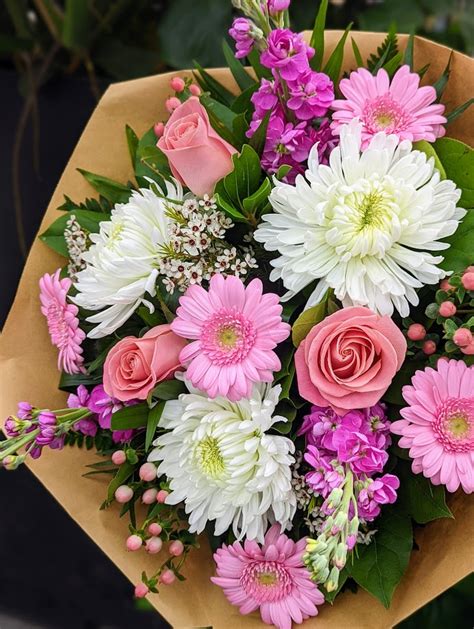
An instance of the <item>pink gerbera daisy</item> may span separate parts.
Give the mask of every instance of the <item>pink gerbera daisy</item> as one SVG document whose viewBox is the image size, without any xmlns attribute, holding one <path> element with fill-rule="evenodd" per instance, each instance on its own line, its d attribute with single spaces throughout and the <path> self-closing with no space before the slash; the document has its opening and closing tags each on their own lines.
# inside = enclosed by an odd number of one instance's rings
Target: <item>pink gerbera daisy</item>
<svg viewBox="0 0 474 629">
<path fill-rule="evenodd" d="M 218 273 L 212 277 L 208 291 L 197 285 L 191 285 L 180 299 L 176 318 L 171 325 L 173 332 L 194 341 L 181 350 L 180 361 L 188 365 L 187 377 L 195 387 L 206 392 L 209 397 L 225 396 L 232 401 L 237 401 L 245 397 L 250 397 L 253 383 L 273 381 L 273 372 L 280 369 L 280 361 L 273 349 L 290 334 L 290 326 L 281 320 L 282 309 L 278 295 L 272 293 L 262 294 L 262 282 L 258 279 L 252 280 L 247 287 L 235 276 L 225 277 Z"/>
<path fill-rule="evenodd" d="M 81 344 L 87 334 L 79 328 L 79 322 L 77 317 L 78 307 L 67 302 L 67 294 L 72 284 L 69 278 L 60 279 L 60 268 L 53 275 L 45 274 L 39 281 L 40 291 L 41 311 L 46 318 L 52 343 L 59 349 L 58 362 L 58 369 L 69 374 L 84 372 L 82 351 Z"/>
<path fill-rule="evenodd" d="M 323 604 L 324 597 L 310 577 L 310 574 L 304 565 L 302 559 L 306 546 L 306 539 L 304 538 L 295 543 L 284 534 L 279 534 L 280 528 L 276 523 L 268 530 L 262 548 L 257 542 L 246 540 L 243 546 L 238 541 L 228 546 L 224 545 L 213 555 L 217 566 L 217 577 L 210 578 L 214 583 L 222 587 L 229 602 L 239 607 L 240 613 L 247 614 L 259 609 L 263 621 L 267 624 L 272 624 L 281 629 L 291 629 L 292 621 L 298 624 L 302 623 L 305 619 L 318 613 L 317 605 Z"/>
<path fill-rule="evenodd" d="M 415 473 L 421 472 L 435 484 L 445 484 L 449 492 L 454 492 L 461 486 L 466 493 L 474 492 L 474 366 L 468 367 L 463 361 L 449 360 L 438 361 L 437 369 L 428 368 L 423 371 L 417 371 L 412 380 L 412 385 L 403 387 L 403 397 L 410 406 L 400 410 L 403 420 L 392 422 L 391 431 L 402 436 L 398 443 L 401 448 L 410 448 L 409 453 L 413 459 L 412 468 Z"/>
<path fill-rule="evenodd" d="M 441 104 L 435 104 L 437 96 L 434 87 L 430 86 L 419 87 L 419 74 L 411 72 L 408 65 L 404 65 L 394 74 L 391 83 L 387 72 L 381 68 L 374 77 L 366 68 L 360 68 L 350 74 L 349 78 L 340 80 L 339 88 L 346 100 L 335 100 L 331 106 L 334 110 L 332 128 L 335 134 L 339 135 L 341 126 L 358 117 L 363 126 L 362 131 L 362 148 L 366 148 L 375 134 L 381 132 L 397 135 L 399 139 L 412 141 L 425 140 L 432 142 L 445 134 L 444 124 L 448 121 L 443 115 L 445 107 Z"/>
</svg>

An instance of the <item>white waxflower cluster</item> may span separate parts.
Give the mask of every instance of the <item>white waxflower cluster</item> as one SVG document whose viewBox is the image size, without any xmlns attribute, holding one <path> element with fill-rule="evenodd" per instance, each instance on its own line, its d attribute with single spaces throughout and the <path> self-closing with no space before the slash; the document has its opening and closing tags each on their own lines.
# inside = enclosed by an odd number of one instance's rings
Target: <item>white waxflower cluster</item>
<svg viewBox="0 0 474 629">
<path fill-rule="evenodd" d="M 159 266 L 159 273 L 163 278 L 163 283 L 168 293 L 172 293 L 177 289 L 183 293 L 190 284 L 201 284 L 203 280 L 208 280 L 217 272 L 239 276 L 247 274 L 249 269 L 256 268 L 257 264 L 250 247 L 237 248 L 228 244 L 224 239 L 226 231 L 234 225 L 218 208 L 213 198 L 206 195 L 200 200 L 194 198 L 186 199 L 180 207 L 174 206 L 169 215 L 170 222 L 169 226 L 170 240 L 163 248 L 163 253 Z"/>
<path fill-rule="evenodd" d="M 88 233 L 82 228 L 75 215 L 71 214 L 66 223 L 66 227 L 64 231 L 64 237 L 66 244 L 69 258 L 68 269 L 68 275 L 74 282 L 76 279 L 77 273 L 86 268 L 86 262 L 84 258 L 84 254 L 87 250 L 89 244 L 88 241 Z"/>
</svg>

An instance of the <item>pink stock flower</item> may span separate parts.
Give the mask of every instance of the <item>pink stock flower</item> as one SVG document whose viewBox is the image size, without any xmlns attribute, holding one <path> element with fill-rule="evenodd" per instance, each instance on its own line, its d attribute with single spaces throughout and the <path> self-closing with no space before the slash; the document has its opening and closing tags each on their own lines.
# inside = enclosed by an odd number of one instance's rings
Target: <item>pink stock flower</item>
<svg viewBox="0 0 474 629">
<path fill-rule="evenodd" d="M 109 396 L 105 391 L 103 385 L 97 385 L 91 392 L 87 405 L 90 411 L 96 414 L 100 427 L 107 430 L 111 429 L 111 422 L 113 414 L 125 406 L 131 406 L 137 403 L 137 400 L 130 400 L 124 404 L 118 400 Z M 117 443 L 121 443 L 129 441 L 134 433 L 134 429 L 130 430 L 112 431 L 113 442 Z"/>
<path fill-rule="evenodd" d="M 267 42 L 269 47 L 261 54 L 261 63 L 267 68 L 278 71 L 283 79 L 289 81 L 294 80 L 309 69 L 309 60 L 315 53 L 314 49 L 307 45 L 301 34 L 295 33 L 287 29 L 275 29 L 269 34 Z"/>
<path fill-rule="evenodd" d="M 60 268 L 53 275 L 45 274 L 39 281 L 40 291 L 41 311 L 47 320 L 48 328 L 52 343 L 59 349 L 58 360 L 58 369 L 69 374 L 85 373 L 81 345 L 87 334 L 79 327 L 78 312 L 78 307 L 67 302 L 67 294 L 72 284 L 69 278 L 60 279 Z"/>
<path fill-rule="evenodd" d="M 344 480 L 344 476 L 337 471 L 333 463 L 334 457 L 327 453 L 324 453 L 314 446 L 308 445 L 304 458 L 307 463 L 315 469 L 306 474 L 305 481 L 311 488 L 315 494 L 320 495 L 325 498 L 330 494 L 333 489 L 340 486 Z"/>
<path fill-rule="evenodd" d="M 226 396 L 232 401 L 237 401 L 244 397 L 250 397 L 253 383 L 273 381 L 273 372 L 280 369 L 280 361 L 274 350 L 277 344 L 286 339 L 290 332 L 290 326 L 281 320 L 282 309 L 277 295 L 272 293 L 263 294 L 263 285 L 259 279 L 253 279 L 246 288 L 241 280 L 234 276 L 224 277 L 217 273 L 211 278 L 208 292 L 198 285 L 191 285 L 180 299 L 176 318 L 170 326 L 176 334 L 194 341 L 181 350 L 180 361 L 188 365 L 187 376 L 195 387 L 206 392 L 209 397 Z"/>
<path fill-rule="evenodd" d="M 213 555 L 217 565 L 217 576 L 211 578 L 212 582 L 221 587 L 230 603 L 239 607 L 240 614 L 248 614 L 259 609 L 263 621 L 267 624 L 272 624 L 279 629 L 291 629 L 292 621 L 299 624 L 309 617 L 318 615 L 317 606 L 323 604 L 324 597 L 315 584 L 311 581 L 310 574 L 304 565 L 302 559 L 306 545 L 305 537 L 295 543 L 285 535 L 279 533 L 280 525 L 273 525 L 265 536 L 264 544 L 261 548 L 255 541 L 246 540 L 243 546 L 238 542 L 228 546 L 224 545 Z"/>
<path fill-rule="evenodd" d="M 334 100 L 334 87 L 330 78 L 326 74 L 309 70 L 295 81 L 289 83 L 290 95 L 287 104 L 289 109 L 293 110 L 296 116 L 300 120 L 308 120 L 324 116 Z"/>
<path fill-rule="evenodd" d="M 438 362 L 436 369 L 430 368 L 415 373 L 411 384 L 403 387 L 402 394 L 409 406 L 399 411 L 404 419 L 391 423 L 392 432 L 401 436 L 398 445 L 403 448 L 409 448 L 409 455 L 413 459 L 412 468 L 414 473 L 423 473 L 434 485 L 444 484 L 450 492 L 454 492 L 461 486 L 465 493 L 474 493 L 474 366 L 469 367 L 462 361 L 450 360 Z"/>
<path fill-rule="evenodd" d="M 248 19 L 241 17 L 234 19 L 232 26 L 229 30 L 229 34 L 234 40 L 236 44 L 236 50 L 235 57 L 238 59 L 248 56 L 252 51 L 255 41 L 252 35 L 252 23 Z"/>
<path fill-rule="evenodd" d="M 362 149 L 366 148 L 374 135 L 380 131 L 398 136 L 400 140 L 408 140 L 412 141 L 425 140 L 432 142 L 446 133 L 443 126 L 447 121 L 443 115 L 445 107 L 441 104 L 436 104 L 436 90 L 431 86 L 419 87 L 420 76 L 416 73 L 412 73 L 408 65 L 404 65 L 396 72 L 391 81 L 386 71 L 381 68 L 374 77 L 368 70 L 361 68 L 351 73 L 350 77 L 341 80 L 339 86 L 345 100 L 335 100 L 331 106 L 334 110 L 332 126 L 335 134 L 339 135 L 341 126 L 348 123 L 354 118 L 358 118 L 362 124 Z"/>
<path fill-rule="evenodd" d="M 387 474 L 375 479 L 368 479 L 366 486 L 359 493 L 357 497 L 358 507 L 358 513 L 359 517 L 367 522 L 372 521 L 381 513 L 380 505 L 387 504 L 393 504 L 397 498 L 397 490 L 400 485 L 399 478 L 391 474 Z"/>
</svg>

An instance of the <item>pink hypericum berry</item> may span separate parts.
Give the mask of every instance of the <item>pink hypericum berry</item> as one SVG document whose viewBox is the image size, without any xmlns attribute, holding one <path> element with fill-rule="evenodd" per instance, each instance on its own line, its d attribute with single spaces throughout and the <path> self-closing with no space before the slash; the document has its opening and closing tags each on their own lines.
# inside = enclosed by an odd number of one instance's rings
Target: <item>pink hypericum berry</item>
<svg viewBox="0 0 474 629">
<path fill-rule="evenodd" d="M 439 314 L 443 317 L 453 317 L 457 310 L 455 304 L 450 301 L 445 301 L 440 304 L 439 310 Z"/>
<path fill-rule="evenodd" d="M 152 537 L 146 541 L 146 551 L 151 554 L 155 554 L 160 552 L 162 548 L 163 543 L 160 537 Z"/>
<path fill-rule="evenodd" d="M 189 88 L 190 93 L 194 96 L 200 96 L 201 94 L 201 90 L 199 86 L 195 84 L 191 84 Z"/>
<path fill-rule="evenodd" d="M 153 481 L 157 475 L 156 466 L 152 463 L 147 462 L 142 465 L 139 470 L 139 476 L 141 480 L 148 482 Z"/>
<path fill-rule="evenodd" d="M 184 545 L 180 540 L 176 540 L 172 542 L 171 543 L 169 547 L 169 553 L 174 556 L 177 557 L 182 555 L 184 551 Z"/>
<path fill-rule="evenodd" d="M 448 279 L 445 279 L 441 281 L 440 285 L 440 289 L 445 291 L 448 292 L 452 291 L 455 288 L 450 284 Z"/>
<path fill-rule="evenodd" d="M 435 353 L 436 351 L 436 344 L 433 340 L 428 340 L 423 343 L 423 352 L 427 355 L 431 355 Z"/>
<path fill-rule="evenodd" d="M 426 330 L 423 325 L 416 323 L 409 325 L 407 333 L 408 338 L 413 341 L 420 341 L 424 339 L 426 335 Z"/>
<path fill-rule="evenodd" d="M 180 100 L 176 97 L 169 97 L 165 102 L 165 106 L 168 112 L 171 113 L 178 107 L 181 105 L 181 104 Z"/>
<path fill-rule="evenodd" d="M 168 585 L 172 584 L 175 580 L 176 578 L 174 572 L 168 569 L 161 574 L 160 580 L 163 584 Z"/>
<path fill-rule="evenodd" d="M 114 495 L 117 502 L 123 504 L 129 502 L 133 496 L 133 492 L 132 488 L 126 485 L 120 485 L 116 490 Z"/>
<path fill-rule="evenodd" d="M 169 494 L 169 492 L 165 490 L 159 490 L 156 498 L 157 502 L 161 504 L 164 504 Z"/>
<path fill-rule="evenodd" d="M 474 289 L 474 271 L 469 271 L 464 273 L 462 277 L 462 282 L 463 286 L 466 290 L 473 291 Z"/>
<path fill-rule="evenodd" d="M 462 347 L 461 348 L 461 352 L 466 355 L 474 355 L 474 340 L 466 346 Z"/>
<path fill-rule="evenodd" d="M 162 531 L 162 527 L 160 524 L 156 523 L 151 523 L 148 528 L 148 531 L 151 535 L 155 536 L 159 536 L 160 535 Z"/>
<path fill-rule="evenodd" d="M 163 122 L 159 122 L 154 125 L 154 132 L 157 138 L 159 138 L 163 135 L 165 126 Z"/>
<path fill-rule="evenodd" d="M 181 77 L 177 76 L 176 76 L 171 79 L 170 84 L 171 88 L 176 92 L 180 93 L 181 92 L 185 89 L 185 82 Z"/>
<path fill-rule="evenodd" d="M 158 493 L 156 489 L 154 488 L 150 488 L 145 491 L 142 496 L 142 503 L 148 505 L 152 504 L 156 501 L 157 493 Z"/>
<path fill-rule="evenodd" d="M 138 583 L 135 587 L 135 597 L 138 598 L 144 598 L 149 592 L 149 588 L 143 583 Z"/>
<path fill-rule="evenodd" d="M 466 328 L 460 328 L 456 330 L 453 336 L 453 340 L 456 345 L 460 347 L 466 347 L 473 342 L 473 336 L 471 332 Z"/>
<path fill-rule="evenodd" d="M 126 543 L 127 550 L 132 551 L 136 551 L 140 549 L 143 543 L 142 538 L 136 534 L 132 534 L 127 538 Z"/>
<path fill-rule="evenodd" d="M 126 453 L 122 450 L 118 450 L 113 453 L 111 458 L 113 463 L 117 465 L 122 465 L 126 460 Z"/>
</svg>

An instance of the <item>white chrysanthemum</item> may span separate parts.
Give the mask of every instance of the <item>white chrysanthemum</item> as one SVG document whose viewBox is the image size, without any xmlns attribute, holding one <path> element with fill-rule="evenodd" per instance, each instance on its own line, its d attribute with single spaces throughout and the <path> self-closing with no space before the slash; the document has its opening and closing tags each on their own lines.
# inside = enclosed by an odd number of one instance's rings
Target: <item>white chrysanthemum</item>
<svg viewBox="0 0 474 629">
<path fill-rule="evenodd" d="M 166 475 L 169 479 L 171 492 L 167 499 L 169 505 L 184 501 L 191 532 L 202 532 L 208 521 L 215 520 L 215 534 L 219 535 L 232 526 L 236 537 L 263 540 L 268 523 L 278 522 L 284 529 L 290 527 L 296 507 L 296 499 L 292 488 L 290 467 L 293 462 L 294 443 L 285 436 L 266 434 L 274 423 L 287 420 L 273 414 L 281 390 L 281 386 L 256 385 L 250 398 L 233 403 L 222 397 L 210 399 L 186 382 L 191 393 L 183 394 L 177 399 L 166 403 L 159 425 L 169 431 L 154 442 L 155 448 L 149 455 L 149 461 L 161 461 L 157 475 Z"/>
<path fill-rule="evenodd" d="M 152 305 L 146 300 L 146 293 L 152 297 L 156 294 L 156 284 L 162 245 L 169 242 L 167 208 L 173 208 L 172 200 L 182 201 L 183 191 L 181 185 L 175 181 L 174 183 L 166 182 L 166 193 L 157 187 L 156 193 L 151 189 L 140 189 L 133 192 L 128 202 L 123 204 L 116 204 L 112 211 L 110 220 L 101 223 L 99 233 L 89 235 L 93 244 L 82 257 L 87 265 L 85 269 L 77 274 L 76 288 L 78 293 L 73 300 L 76 304 L 90 311 L 101 311 L 87 318 L 88 322 L 100 324 L 89 333 L 90 338 L 98 338 L 111 334 L 128 320 L 139 305 L 144 304 L 152 310 Z"/>
<path fill-rule="evenodd" d="M 441 181 L 433 159 L 414 149 L 409 141 L 399 143 L 396 136 L 378 133 L 365 151 L 361 153 L 361 125 L 355 120 L 341 129 L 340 145 L 331 152 L 329 166 L 319 164 L 316 146 L 311 151 L 305 178 L 300 175 L 293 186 L 276 181 L 269 199 L 277 213 L 263 215 L 263 222 L 255 232 L 255 239 L 271 251 L 277 251 L 282 255 L 273 261 L 272 281 L 281 278 L 288 292 L 283 299 L 288 299 L 315 280 L 319 281 L 308 302 L 307 307 L 319 302 L 330 286 L 344 305 L 364 305 L 382 314 L 392 315 L 394 306 L 403 317 L 409 314 L 409 304 L 418 305 L 416 289 L 425 284 L 435 284 L 447 274 L 437 266 L 444 258 L 428 252 L 448 248 L 448 244 L 439 241 L 455 232 L 466 210 L 455 207 L 461 193 L 449 179 Z"/>
</svg>

